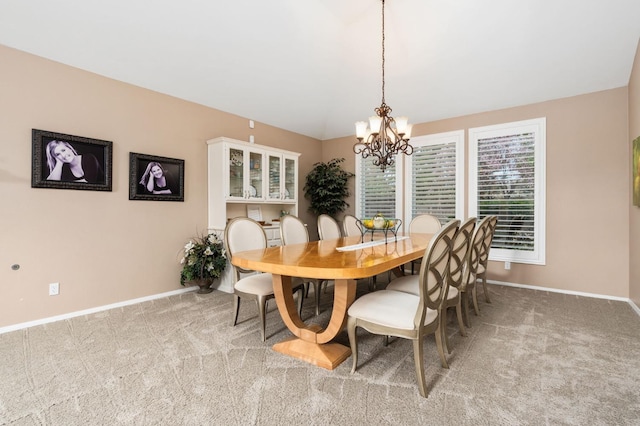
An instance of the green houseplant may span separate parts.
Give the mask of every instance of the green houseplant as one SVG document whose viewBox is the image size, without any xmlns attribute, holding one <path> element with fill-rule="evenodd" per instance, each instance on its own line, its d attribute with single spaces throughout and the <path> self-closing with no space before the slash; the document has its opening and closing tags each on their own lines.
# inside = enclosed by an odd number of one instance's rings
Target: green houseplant
<svg viewBox="0 0 640 426">
<path fill-rule="evenodd" d="M 209 234 L 207 235 L 201 235 L 191 239 L 184 247 L 183 256 L 181 260 L 182 268 L 180 276 L 180 281 L 181 285 L 190 285 L 197 284 L 200 288 L 199 293 L 208 293 L 212 291 L 210 287 L 214 280 L 220 277 L 226 266 L 226 253 L 223 242 L 216 234 Z"/>
<path fill-rule="evenodd" d="M 348 188 L 348 180 L 355 175 L 342 169 L 341 164 L 345 158 L 335 158 L 326 163 L 323 162 L 315 163 L 313 168 L 306 177 L 304 189 L 306 198 L 310 199 L 310 210 L 317 215 L 326 214 L 335 217 L 336 213 L 344 211 L 349 205 L 344 199 L 350 195 Z"/>
</svg>

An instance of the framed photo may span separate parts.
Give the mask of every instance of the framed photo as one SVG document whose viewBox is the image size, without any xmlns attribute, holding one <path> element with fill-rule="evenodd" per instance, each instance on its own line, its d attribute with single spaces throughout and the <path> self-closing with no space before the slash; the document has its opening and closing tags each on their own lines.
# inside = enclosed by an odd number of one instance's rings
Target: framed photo
<svg viewBox="0 0 640 426">
<path fill-rule="evenodd" d="M 130 152 L 130 158 L 129 191 L 129 200 L 135 200 L 172 201 L 184 201 L 184 160 Z"/>
<path fill-rule="evenodd" d="M 32 129 L 32 181 L 31 186 L 35 188 L 73 189 L 78 190 L 112 191 L 112 151 L 113 143 L 108 141 L 41 130 Z"/>
</svg>

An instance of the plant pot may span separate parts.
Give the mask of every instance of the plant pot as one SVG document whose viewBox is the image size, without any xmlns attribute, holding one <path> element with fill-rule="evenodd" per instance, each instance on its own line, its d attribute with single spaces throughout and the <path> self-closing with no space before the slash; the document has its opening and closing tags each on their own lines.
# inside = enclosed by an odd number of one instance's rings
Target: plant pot
<svg viewBox="0 0 640 426">
<path fill-rule="evenodd" d="M 213 288 L 210 287 L 213 282 L 213 280 L 209 279 L 195 279 L 197 280 L 193 280 L 186 282 L 192 285 L 197 285 L 200 289 L 196 292 L 199 294 L 207 294 L 212 292 Z"/>
</svg>

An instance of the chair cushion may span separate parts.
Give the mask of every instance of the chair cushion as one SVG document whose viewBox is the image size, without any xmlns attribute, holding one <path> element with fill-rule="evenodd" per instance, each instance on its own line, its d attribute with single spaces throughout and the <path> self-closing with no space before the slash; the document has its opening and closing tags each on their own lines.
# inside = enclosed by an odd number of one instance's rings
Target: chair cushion
<svg viewBox="0 0 640 426">
<path fill-rule="evenodd" d="M 250 275 L 242 278 L 235 283 L 234 288 L 244 293 L 254 294 L 264 296 L 274 294 L 272 276 L 270 273 L 258 273 L 260 274 Z"/>
<path fill-rule="evenodd" d="M 387 285 L 386 290 L 399 291 L 415 295 L 419 295 L 419 276 L 415 275 L 409 275 L 397 278 L 393 280 Z M 457 297 L 459 292 L 458 289 L 452 286 L 449 286 L 447 299 L 452 300 Z"/>
<path fill-rule="evenodd" d="M 411 330 L 414 329 L 414 319 L 420 302 L 420 298 L 411 294 L 398 291 L 383 290 L 366 294 L 356 300 L 350 307 L 347 315 L 385 326 L 401 329 Z M 428 308 L 425 318 L 425 325 L 432 324 L 437 318 L 437 312 Z"/>
<path fill-rule="evenodd" d="M 419 275 L 406 275 L 394 279 L 387 285 L 386 290 L 399 291 L 415 295 L 419 295 Z"/>
</svg>

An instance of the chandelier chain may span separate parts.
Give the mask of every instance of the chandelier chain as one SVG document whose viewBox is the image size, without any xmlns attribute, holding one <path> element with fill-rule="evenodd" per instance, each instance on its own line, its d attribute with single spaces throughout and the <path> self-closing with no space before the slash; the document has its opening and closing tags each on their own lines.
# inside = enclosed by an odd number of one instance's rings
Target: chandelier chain
<svg viewBox="0 0 640 426">
<path fill-rule="evenodd" d="M 385 0 L 382 0 L 382 103 L 385 104 L 385 14 L 384 10 L 385 4 Z"/>
</svg>

